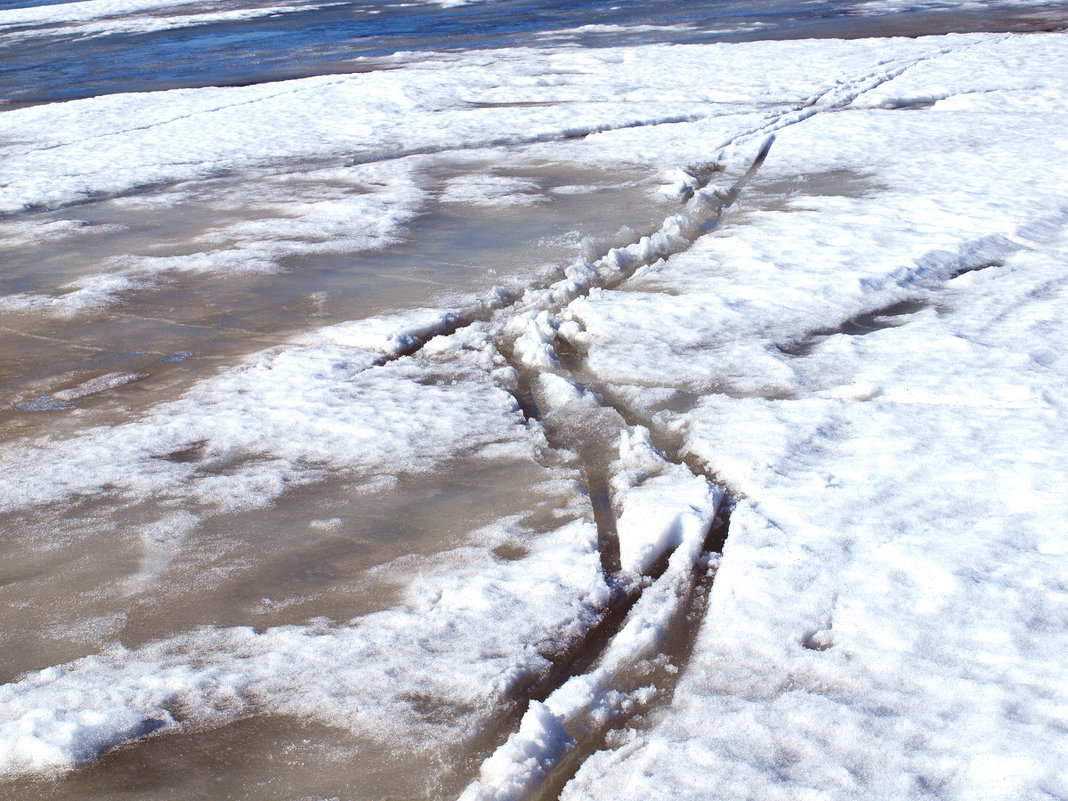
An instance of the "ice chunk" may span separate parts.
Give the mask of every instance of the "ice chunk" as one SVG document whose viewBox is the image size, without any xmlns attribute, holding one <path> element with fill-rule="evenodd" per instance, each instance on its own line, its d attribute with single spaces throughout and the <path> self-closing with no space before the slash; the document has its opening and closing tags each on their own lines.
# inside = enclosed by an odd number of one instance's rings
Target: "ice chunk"
<svg viewBox="0 0 1068 801">
<path fill-rule="evenodd" d="M 511 324 L 511 328 L 523 331 L 514 342 L 515 354 L 528 366 L 542 368 L 550 368 L 559 365 L 559 360 L 553 345 L 559 323 L 546 310 L 516 318 Z"/>
<path fill-rule="evenodd" d="M 685 541 L 695 538 L 703 539 L 710 527 L 721 495 L 703 478 L 691 475 L 682 468 L 648 479 L 637 486 L 615 496 L 623 511 L 616 522 L 622 568 L 637 574 L 646 574 L 655 562 Z"/>
<path fill-rule="evenodd" d="M 458 319 L 456 313 L 434 309 L 415 309 L 395 314 L 361 319 L 324 328 L 296 338 L 298 342 L 326 342 L 394 356 L 425 342 L 434 336 L 444 333 L 454 326 Z"/>
</svg>

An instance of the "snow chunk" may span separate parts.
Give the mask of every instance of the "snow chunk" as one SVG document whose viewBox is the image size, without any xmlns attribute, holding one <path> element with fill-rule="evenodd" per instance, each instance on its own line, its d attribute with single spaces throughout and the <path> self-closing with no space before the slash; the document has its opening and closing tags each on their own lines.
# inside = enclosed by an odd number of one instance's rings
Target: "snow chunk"
<svg viewBox="0 0 1068 801">
<path fill-rule="evenodd" d="M 723 494 L 702 478 L 695 476 L 680 468 L 669 473 L 651 478 L 640 485 L 616 496 L 622 509 L 616 524 L 622 569 L 638 574 L 647 574 L 651 566 L 660 558 L 690 538 L 703 538 L 707 533 Z"/>
<path fill-rule="evenodd" d="M 531 701 L 517 731 L 481 766 L 479 782 L 470 784 L 458 801 L 479 801 L 486 798 L 485 790 L 492 787 L 492 798 L 496 801 L 517 801 L 526 797 L 532 788 L 549 773 L 559 759 L 576 744 L 564 728 L 563 723 L 543 702 Z"/>
<path fill-rule="evenodd" d="M 456 313 L 432 309 L 414 309 L 405 312 L 351 321 L 332 326 L 295 338 L 296 342 L 304 344 L 325 342 L 394 356 L 416 347 L 433 337 L 445 332 L 455 325 L 458 319 Z"/>
<path fill-rule="evenodd" d="M 619 510 L 616 523 L 622 569 L 645 576 L 654 563 L 685 541 L 704 539 L 723 498 L 723 491 L 683 466 L 669 463 L 652 444 L 648 429 L 638 427 L 631 431 L 622 430 L 619 445 L 620 459 L 611 466 L 615 474 L 611 482 L 614 506 Z"/>
<path fill-rule="evenodd" d="M 145 374 L 114 372 L 89 379 L 74 387 L 53 393 L 54 397 L 64 401 L 70 401 L 90 395 L 100 393 L 145 378 Z"/>
<path fill-rule="evenodd" d="M 549 410 L 556 410 L 580 405 L 589 408 L 599 408 L 598 398 L 592 393 L 580 387 L 571 380 L 552 373 L 543 373 L 538 376 L 538 385 L 541 392 L 540 396 Z"/>
<path fill-rule="evenodd" d="M 699 186 L 699 181 L 691 174 L 680 168 L 675 168 L 665 175 L 667 182 L 658 187 L 658 192 L 674 199 L 684 199 Z"/>
<path fill-rule="evenodd" d="M 514 349 L 517 356 L 528 366 L 539 368 L 551 368 L 559 365 L 559 359 L 553 346 L 559 322 L 546 310 L 534 313 L 529 313 L 512 321 L 510 325 L 510 329 L 521 331 L 521 335 L 515 340 Z"/>
</svg>

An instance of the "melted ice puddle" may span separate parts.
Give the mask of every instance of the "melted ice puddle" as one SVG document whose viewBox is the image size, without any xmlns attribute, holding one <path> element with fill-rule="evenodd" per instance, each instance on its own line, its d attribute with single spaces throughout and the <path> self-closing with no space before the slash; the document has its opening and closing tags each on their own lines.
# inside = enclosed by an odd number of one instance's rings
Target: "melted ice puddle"
<svg viewBox="0 0 1068 801">
<path fill-rule="evenodd" d="M 101 422 L 115 422 L 141 412 L 250 352 L 284 342 L 292 335 L 322 326 L 408 308 L 461 308 L 493 287 L 518 288 L 548 268 L 571 262 L 585 237 L 611 235 L 624 223 L 641 230 L 663 217 L 664 205 L 650 190 L 652 174 L 534 165 L 507 170 L 490 161 L 410 158 L 400 165 L 318 169 L 296 163 L 277 173 L 180 184 L 0 222 L 6 269 L 0 279 L 0 423 L 9 435 L 78 430 L 87 422 L 68 419 L 75 408 L 99 411 Z M 63 398 L 102 376 L 127 376 L 101 392 L 82 392 L 76 400 Z"/>
</svg>

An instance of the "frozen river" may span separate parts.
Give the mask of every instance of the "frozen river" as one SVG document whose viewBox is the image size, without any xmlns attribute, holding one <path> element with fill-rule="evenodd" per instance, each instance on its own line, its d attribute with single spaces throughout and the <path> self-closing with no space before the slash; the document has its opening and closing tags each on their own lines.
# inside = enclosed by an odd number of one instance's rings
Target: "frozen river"
<svg viewBox="0 0 1068 801">
<path fill-rule="evenodd" d="M 722 798 L 1056 798 L 1068 795 L 1064 653 L 1068 646 L 1066 263 L 1068 10 L 1063 3 L 739 2 L 200 3 L 177 0 L 5 4 L 0 25 L 0 796 L 17 799 Z"/>
</svg>

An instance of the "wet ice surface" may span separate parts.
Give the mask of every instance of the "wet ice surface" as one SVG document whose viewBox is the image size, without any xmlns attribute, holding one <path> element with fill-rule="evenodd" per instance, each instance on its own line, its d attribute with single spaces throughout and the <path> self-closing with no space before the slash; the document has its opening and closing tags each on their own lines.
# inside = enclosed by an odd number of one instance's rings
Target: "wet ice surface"
<svg viewBox="0 0 1068 801">
<path fill-rule="evenodd" d="M 689 35 L 633 17 L 635 41 L 589 9 L 565 23 L 585 45 L 612 36 L 630 47 L 479 50 L 395 58 L 387 69 L 221 88 L 124 94 L 121 73 L 103 95 L 65 103 L 23 98 L 0 116 L 4 148 L 0 483 L 0 769 L 9 798 L 158 798 L 619 797 L 631 794 L 869 797 L 1063 794 L 1064 633 L 1063 280 L 1065 220 L 1063 34 L 673 46 L 635 42 Z M 121 39 L 139 26 L 212 33 L 202 5 L 142 3 L 137 13 L 109 20 L 103 4 L 58 24 L 48 9 L 9 42 L 62 35 Z M 385 15 L 476 13 L 424 4 L 382 8 Z M 470 4 L 502 24 L 513 3 Z M 1051 20 L 1051 8 L 1019 7 L 1020 15 Z M 240 25 L 271 25 L 258 9 Z"/>
<path fill-rule="evenodd" d="M 271 175 L 256 180 L 214 179 L 177 190 L 79 205 L 76 209 L 0 226 L 9 236 L 7 269 L 0 281 L 0 324 L 8 343 L 0 357 L 0 414 L 11 433 L 65 424 L 54 415 L 44 419 L 18 412 L 107 405 L 108 395 L 84 393 L 75 405 L 58 401 L 58 396 L 103 374 L 137 375 L 137 383 L 126 388 L 121 408 L 140 408 L 253 349 L 278 343 L 308 328 L 430 303 L 463 309 L 491 286 L 509 287 L 571 257 L 583 237 L 615 231 L 621 219 L 619 204 L 628 209 L 621 216 L 636 227 L 651 225 L 659 209 L 649 201 L 647 186 L 655 177 L 648 170 L 568 169 L 537 162 L 520 169 L 523 177 L 506 177 L 507 169 L 490 158 L 460 158 L 425 166 L 423 186 L 400 200 L 399 222 L 387 224 L 389 199 L 364 199 L 374 192 L 343 171 Z M 458 180 L 523 181 L 521 213 L 504 196 L 487 203 L 451 202 L 445 194 Z"/>
</svg>

